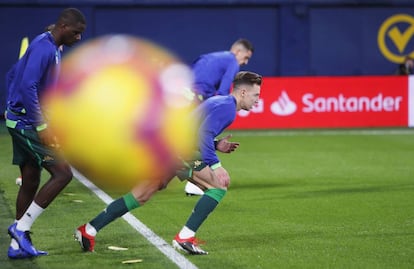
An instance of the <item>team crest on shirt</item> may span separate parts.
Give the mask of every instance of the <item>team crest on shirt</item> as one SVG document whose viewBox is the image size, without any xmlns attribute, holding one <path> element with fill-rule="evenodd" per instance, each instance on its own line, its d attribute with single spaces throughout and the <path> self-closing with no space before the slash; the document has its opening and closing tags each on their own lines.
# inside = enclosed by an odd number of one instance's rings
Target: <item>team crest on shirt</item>
<svg viewBox="0 0 414 269">
<path fill-rule="evenodd" d="M 195 160 L 197 161 L 194 161 L 194 167 L 192 168 L 196 168 L 202 164 L 203 163 L 199 160 Z"/>
<path fill-rule="evenodd" d="M 46 155 L 45 157 L 44 155 L 43 162 L 53 161 L 55 159 L 53 157 Z"/>
</svg>

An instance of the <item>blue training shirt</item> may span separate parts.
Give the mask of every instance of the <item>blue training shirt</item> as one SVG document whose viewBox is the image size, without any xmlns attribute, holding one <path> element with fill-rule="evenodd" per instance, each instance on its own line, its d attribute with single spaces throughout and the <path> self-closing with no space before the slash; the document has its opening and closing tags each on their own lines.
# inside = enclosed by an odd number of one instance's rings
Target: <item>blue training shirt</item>
<svg viewBox="0 0 414 269">
<path fill-rule="evenodd" d="M 6 123 L 8 127 L 20 129 L 32 129 L 41 126 L 45 123 L 44 117 L 40 105 L 40 99 L 47 87 L 55 83 L 57 79 L 61 57 L 60 51 L 53 38 L 50 32 L 46 32 L 37 36 L 31 43 L 23 56 L 10 70 L 6 76 L 6 84 L 8 91 L 6 118 Z"/>
<path fill-rule="evenodd" d="M 199 105 L 195 111 L 199 118 L 199 149 L 204 162 L 211 166 L 220 162 L 216 153 L 214 139 L 223 132 L 223 130 L 229 126 L 236 119 L 236 98 L 232 95 L 228 95 L 224 96 L 215 96 L 208 99 Z"/>
<path fill-rule="evenodd" d="M 231 85 L 234 78 L 239 71 L 240 67 L 234 54 L 229 51 L 220 51 L 218 52 L 214 52 L 202 55 L 194 61 L 192 67 L 194 75 L 194 89 L 197 94 L 202 96 L 204 101 L 214 95 L 228 95 L 230 92 Z"/>
</svg>

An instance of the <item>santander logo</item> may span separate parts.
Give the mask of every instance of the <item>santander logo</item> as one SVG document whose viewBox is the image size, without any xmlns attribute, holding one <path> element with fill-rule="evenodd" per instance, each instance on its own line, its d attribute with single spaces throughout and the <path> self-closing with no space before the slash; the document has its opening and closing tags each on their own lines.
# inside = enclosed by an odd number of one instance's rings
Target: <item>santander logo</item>
<svg viewBox="0 0 414 269">
<path fill-rule="evenodd" d="M 250 111 L 238 111 L 238 119 L 232 125 L 232 129 L 260 129 L 287 128 L 362 127 L 381 127 L 414 126 L 414 76 L 405 77 L 397 76 L 354 76 L 345 77 L 338 77 L 268 78 L 263 85 L 259 101 Z"/>
<path fill-rule="evenodd" d="M 359 96 L 345 96 L 341 93 L 336 96 L 324 97 L 316 97 L 311 93 L 307 93 L 302 96 L 303 107 L 302 111 L 305 113 L 319 112 L 381 112 L 385 111 L 386 112 L 399 111 L 403 100 L 402 96 L 384 96 L 382 93 L 378 93 L 375 97 Z"/>
<path fill-rule="evenodd" d="M 386 96 L 382 93 L 378 93 L 377 95 L 372 97 L 362 96 L 344 96 L 343 94 L 339 94 L 336 96 L 322 97 L 318 97 L 311 93 L 305 93 L 301 99 L 301 112 L 306 113 L 343 112 L 386 112 L 399 111 L 403 100 L 402 96 Z M 277 100 L 271 104 L 270 109 L 273 114 L 280 116 L 287 116 L 291 115 L 297 111 L 298 107 L 296 103 L 292 101 L 285 90 L 283 90 Z"/>
<path fill-rule="evenodd" d="M 270 108 L 272 113 L 281 116 L 287 116 L 292 114 L 296 112 L 297 108 L 297 107 L 296 103 L 291 100 L 287 93 L 283 90 L 281 94 L 277 100 L 272 103 Z"/>
<path fill-rule="evenodd" d="M 292 100 L 289 96 L 286 90 L 282 90 L 279 97 L 269 105 L 270 110 L 273 115 L 284 117 L 292 115 L 297 112 L 307 113 L 327 113 L 334 112 L 338 113 L 371 112 L 389 112 L 400 111 L 403 100 L 403 96 L 389 96 L 382 93 L 381 92 L 376 95 L 371 97 L 365 96 L 347 96 L 341 93 L 330 96 L 317 96 L 313 93 L 304 93 L 301 97 L 299 104 Z M 256 114 L 266 113 L 268 106 L 265 99 L 259 99 L 258 104 L 253 107 L 250 111 L 240 110 L 237 114 L 241 117 L 248 117 L 251 113 Z"/>
</svg>

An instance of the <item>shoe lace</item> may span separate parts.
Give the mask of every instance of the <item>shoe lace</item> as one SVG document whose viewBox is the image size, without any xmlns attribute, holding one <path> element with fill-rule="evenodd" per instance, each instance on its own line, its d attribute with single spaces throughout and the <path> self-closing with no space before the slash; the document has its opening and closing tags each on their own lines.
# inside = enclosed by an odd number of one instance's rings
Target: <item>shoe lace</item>
<svg viewBox="0 0 414 269">
<path fill-rule="evenodd" d="M 198 238 L 194 237 L 189 240 L 189 241 L 196 246 L 206 244 L 206 241 L 202 240 L 201 240 Z"/>
<path fill-rule="evenodd" d="M 30 235 L 31 233 L 31 231 L 25 231 L 24 233 L 27 240 L 31 243 L 32 243 L 32 240 Z"/>
</svg>

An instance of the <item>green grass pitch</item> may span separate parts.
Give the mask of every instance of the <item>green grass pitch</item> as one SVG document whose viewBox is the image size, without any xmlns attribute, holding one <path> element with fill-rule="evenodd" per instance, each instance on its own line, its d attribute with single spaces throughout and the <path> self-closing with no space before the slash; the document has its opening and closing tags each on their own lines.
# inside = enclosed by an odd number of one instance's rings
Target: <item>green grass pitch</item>
<svg viewBox="0 0 414 269">
<path fill-rule="evenodd" d="M 206 256 L 185 256 L 199 268 L 365 268 L 414 268 L 414 129 L 367 129 L 362 130 L 307 130 L 287 131 L 233 132 L 233 140 L 241 143 L 240 149 L 230 155 L 220 155 L 224 166 L 230 173 L 232 179 L 229 191 L 216 211 L 212 213 L 196 235 L 207 242 L 203 248 L 211 253 Z M 38 269 L 61 268 L 177 268 L 174 264 L 121 218 L 103 229 L 96 238 L 96 253 L 83 253 L 72 237 L 73 229 L 91 219 L 105 207 L 104 203 L 75 179 L 69 185 L 36 222 L 32 229 L 32 239 L 37 248 L 49 251 L 49 256 L 28 260 L 11 261 L 7 257 L 8 238 L 7 229 L 14 217 L 14 201 L 18 188 L 14 183 L 19 170 L 10 164 L 11 158 L 10 138 L 3 126 L 0 131 L 0 260 L 0 268 L 29 268 Z M 175 179 L 166 190 L 157 194 L 143 207 L 133 211 L 134 215 L 168 243 L 185 222 L 198 197 L 185 197 L 183 189 L 184 184 Z M 111 245 L 127 247 L 129 251 L 113 251 L 107 249 Z M 141 263 L 125 265 L 120 262 L 131 259 L 143 259 Z M 109 193 L 114 198 L 121 194 Z"/>
</svg>

